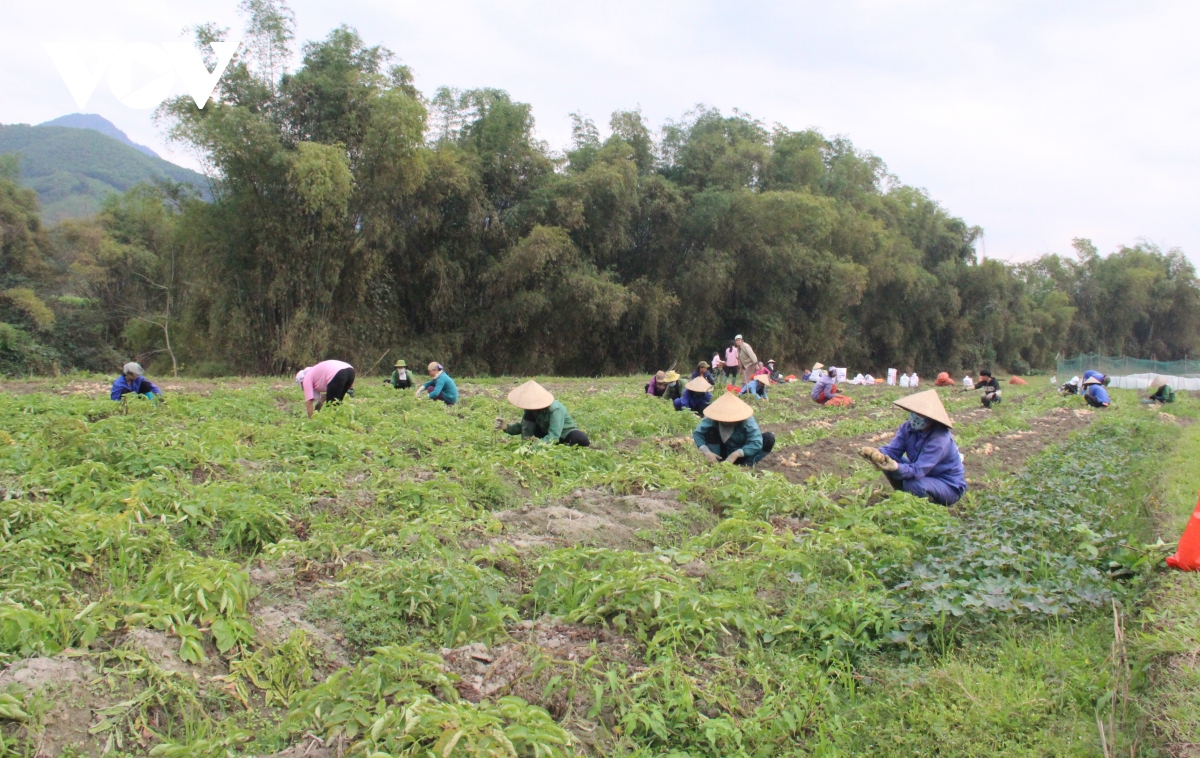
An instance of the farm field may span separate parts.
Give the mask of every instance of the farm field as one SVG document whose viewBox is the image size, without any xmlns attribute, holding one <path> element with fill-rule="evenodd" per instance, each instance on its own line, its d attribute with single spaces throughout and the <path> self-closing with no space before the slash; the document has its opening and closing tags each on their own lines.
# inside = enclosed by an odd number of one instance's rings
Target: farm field
<svg viewBox="0 0 1200 758">
<path fill-rule="evenodd" d="M 520 417 L 503 397 L 520 379 L 459 380 L 461 403 L 451 409 L 361 377 L 354 398 L 306 419 L 300 390 L 285 379 L 162 380 L 168 402 L 112 403 L 104 377 L 78 375 L 0 385 L 0 755 L 326 756 L 994 756 L 1189 755 L 1200 740 L 1199 581 L 1162 569 L 1200 489 L 1200 403 L 1183 395 L 1165 414 L 1119 389 L 1108 412 L 1088 411 L 1081 398 L 1059 398 L 1044 377 L 1006 390 L 1003 404 L 984 411 L 976 394 L 943 391 L 972 489 L 952 510 L 894 492 L 854 450 L 885 444 L 905 416 L 889 403 L 907 389 L 851 386 L 852 409 L 821 408 L 808 401 L 809 383 L 775 387 L 754 407 L 761 425 L 778 436 L 774 451 L 755 469 L 705 463 L 689 438 L 697 417 L 643 394 L 645 378 L 543 379 L 593 441 L 588 450 L 528 443 L 493 430 L 493 419 Z"/>
</svg>

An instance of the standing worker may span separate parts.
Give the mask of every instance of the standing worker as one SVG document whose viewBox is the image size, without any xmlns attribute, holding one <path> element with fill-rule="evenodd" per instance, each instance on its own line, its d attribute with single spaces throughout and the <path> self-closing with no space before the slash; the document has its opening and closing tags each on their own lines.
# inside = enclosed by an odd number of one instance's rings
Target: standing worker
<svg viewBox="0 0 1200 758">
<path fill-rule="evenodd" d="M 295 376 L 296 383 L 301 385 L 305 395 L 307 414 L 310 419 L 315 409 L 319 411 L 326 402 L 340 402 L 353 386 L 355 379 L 355 370 L 350 364 L 336 360 L 327 360 L 301 370 Z"/>
<path fill-rule="evenodd" d="M 759 366 L 759 362 L 753 349 L 740 334 L 735 337 L 734 343 L 738 352 L 738 359 L 741 369 L 743 380 L 743 385 L 749 382 L 756 372 Z"/>
<path fill-rule="evenodd" d="M 437 362 L 430 362 L 427 367 L 427 371 L 431 379 L 420 387 L 415 394 L 419 398 L 422 391 L 427 392 L 429 399 L 443 402 L 449 406 L 456 404 L 458 397 L 457 387 L 454 381 L 445 371 L 443 366 Z"/>
<path fill-rule="evenodd" d="M 406 360 L 397 360 L 394 365 L 394 371 L 390 379 L 384 381 L 385 386 L 389 384 L 395 389 L 407 389 L 412 387 L 414 383 L 411 373 L 407 368 Z"/>
<path fill-rule="evenodd" d="M 693 432 L 693 440 L 700 452 L 712 463 L 723 462 L 753 467 L 773 449 L 775 438 L 771 432 L 763 433 L 753 417 L 753 408 L 728 391 L 703 411 L 704 418 Z"/>
<path fill-rule="evenodd" d="M 121 375 L 114 380 L 111 390 L 110 397 L 113 401 L 122 401 L 125 395 L 131 393 L 146 399 L 162 399 L 163 395 L 161 390 L 149 380 L 145 378 L 143 369 L 137 361 L 124 364 Z"/>
<path fill-rule="evenodd" d="M 735 382 L 740 369 L 739 362 L 739 351 L 736 344 L 732 344 L 727 347 L 725 352 L 724 371 L 726 378 L 732 378 Z"/>
<path fill-rule="evenodd" d="M 893 404 L 910 412 L 909 419 L 902 424 L 891 443 L 880 449 L 866 447 L 860 448 L 860 454 L 885 474 L 892 487 L 945 506 L 953 505 L 968 490 L 961 456 L 951 433 L 953 422 L 946 411 L 936 390 L 928 390 L 896 400 Z"/>
<path fill-rule="evenodd" d="M 563 405 L 547 390 L 535 381 L 531 380 L 510 391 L 507 397 L 509 402 L 524 412 L 521 421 L 506 425 L 503 418 L 495 418 L 494 427 L 511 435 L 521 435 L 524 439 L 539 438 L 543 443 L 585 447 L 591 446 L 587 434 L 577 428 L 572 418 Z"/>
</svg>

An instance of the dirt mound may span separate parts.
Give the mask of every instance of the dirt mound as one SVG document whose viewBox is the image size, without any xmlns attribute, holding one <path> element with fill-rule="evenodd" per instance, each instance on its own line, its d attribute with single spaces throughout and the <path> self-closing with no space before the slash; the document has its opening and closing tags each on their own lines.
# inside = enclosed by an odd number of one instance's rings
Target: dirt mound
<svg viewBox="0 0 1200 758">
<path fill-rule="evenodd" d="M 503 539 L 519 549 L 534 547 L 557 547 L 585 545 L 619 548 L 646 547 L 646 541 L 638 536 L 638 532 L 653 531 L 661 527 L 663 516 L 681 513 L 686 507 L 674 491 L 621 496 L 596 490 L 578 490 L 566 501 L 539 506 L 530 505 L 497 513 L 496 517 L 504 527 Z"/>
<path fill-rule="evenodd" d="M 202 666 L 195 666 L 181 659 L 178 653 L 181 641 L 177 638 L 171 638 L 164 632 L 146 628 L 134 628 L 127 631 L 121 645 L 141 654 L 152 663 L 167 671 L 176 672 L 197 672 L 207 677 L 226 675 L 228 672 L 224 664 L 218 656 L 212 655 L 212 650 L 206 651 L 206 659 Z"/>
<path fill-rule="evenodd" d="M 969 485 L 982 484 L 984 480 L 1006 473 L 1015 473 L 1024 467 L 1026 461 L 1050 445 L 1060 443 L 1073 432 L 1089 424 L 1095 417 L 1095 412 L 1085 409 L 1054 408 L 1045 415 L 1030 420 L 1028 430 L 1017 431 L 974 441 L 971 445 L 961 449 Z"/>
<path fill-rule="evenodd" d="M 336 669 L 350 665 L 351 658 L 343 644 L 344 640 L 339 633 L 315 625 L 302 618 L 308 608 L 300 603 L 288 604 L 251 609 L 251 618 L 257 633 L 257 641 L 264 644 L 279 645 L 286 641 L 293 631 L 298 629 L 304 631 L 307 638 L 322 654 L 324 661 L 317 668 L 317 673 L 331 673 Z"/>
<path fill-rule="evenodd" d="M 58 756 L 68 749 L 78 753 L 98 755 L 102 744 L 87 731 L 91 725 L 93 709 L 108 704 L 98 702 L 87 686 L 97 677 L 96 669 L 87 662 L 61 656 L 45 658 L 33 658 L 17 661 L 0 673 L 0 692 L 12 685 L 19 685 L 30 693 L 39 693 L 50 704 L 41 721 L 41 730 L 27 735 L 39 748 L 38 755 Z"/>
</svg>

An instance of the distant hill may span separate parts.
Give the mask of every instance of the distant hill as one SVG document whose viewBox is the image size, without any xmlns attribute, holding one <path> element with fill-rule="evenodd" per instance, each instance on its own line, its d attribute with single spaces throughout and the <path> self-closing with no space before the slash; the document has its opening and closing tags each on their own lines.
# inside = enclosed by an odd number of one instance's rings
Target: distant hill
<svg viewBox="0 0 1200 758">
<path fill-rule="evenodd" d="M 89 216 L 99 211 L 105 196 L 113 192 L 122 193 L 139 183 L 165 179 L 196 186 L 205 197 L 209 196 L 208 181 L 202 174 L 141 152 L 137 148 L 90 128 L 19 124 L 0 126 L 0 154 L 15 153 L 20 155 L 21 183 L 37 191 L 42 200 L 44 220 L 52 224 L 62 219 Z"/>
<path fill-rule="evenodd" d="M 102 133 L 136 149 L 146 155 L 155 158 L 161 157 L 149 147 L 135 143 L 121 130 L 105 118 L 97 114 L 90 114 L 74 113 L 45 122 L 38 126 L 57 126 L 75 128 L 88 129 Z"/>
</svg>

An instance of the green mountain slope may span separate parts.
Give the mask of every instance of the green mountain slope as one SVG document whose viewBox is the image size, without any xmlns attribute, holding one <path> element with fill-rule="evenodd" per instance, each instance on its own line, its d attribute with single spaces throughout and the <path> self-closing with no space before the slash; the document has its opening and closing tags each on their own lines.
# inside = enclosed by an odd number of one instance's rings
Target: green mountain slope
<svg viewBox="0 0 1200 758">
<path fill-rule="evenodd" d="M 21 183 L 36 190 L 42 200 L 45 220 L 50 224 L 66 218 L 91 215 L 99 210 L 104 197 L 110 193 L 126 191 L 138 183 L 164 179 L 193 185 L 207 196 L 209 184 L 203 175 L 159 158 L 149 156 L 113 138 L 89 129 L 18 124 L 0 126 L 0 154 L 15 153 L 20 155 Z"/>
</svg>

